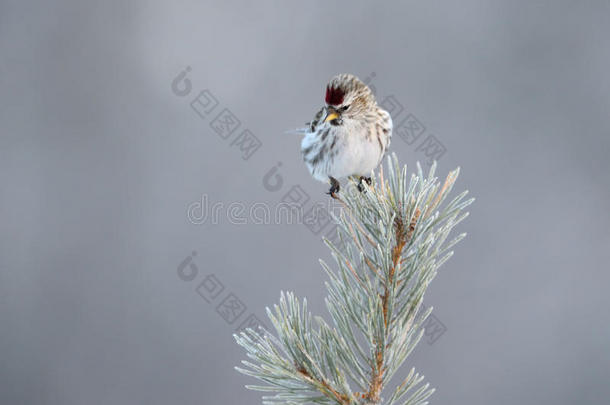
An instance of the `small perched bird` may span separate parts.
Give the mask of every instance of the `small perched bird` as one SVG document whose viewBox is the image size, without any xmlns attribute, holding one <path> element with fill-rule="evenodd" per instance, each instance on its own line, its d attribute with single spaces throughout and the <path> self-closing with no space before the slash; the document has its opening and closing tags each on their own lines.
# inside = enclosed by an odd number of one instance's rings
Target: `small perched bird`
<svg viewBox="0 0 610 405">
<path fill-rule="evenodd" d="M 307 127 L 296 131 L 305 135 L 301 143 L 302 156 L 311 174 L 315 179 L 331 183 L 329 193 L 333 198 L 340 188 L 338 178 L 353 176 L 358 177 L 358 189 L 362 191 L 362 180 L 370 184 L 370 174 L 380 163 L 389 146 L 392 133 L 392 120 L 389 113 L 379 107 L 371 90 L 355 76 L 350 74 L 339 74 L 331 79 L 326 88 L 325 104 L 317 113 L 312 121 L 307 123 Z"/>
</svg>

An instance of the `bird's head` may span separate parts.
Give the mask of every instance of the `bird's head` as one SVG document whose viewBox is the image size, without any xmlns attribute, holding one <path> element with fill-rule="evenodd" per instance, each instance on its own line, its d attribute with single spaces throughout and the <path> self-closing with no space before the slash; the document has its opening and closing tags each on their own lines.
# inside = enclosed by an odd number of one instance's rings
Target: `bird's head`
<svg viewBox="0 0 610 405">
<path fill-rule="evenodd" d="M 341 125 L 344 119 L 352 119 L 356 120 L 363 119 L 366 113 L 376 108 L 376 103 L 375 98 L 371 90 L 360 80 L 356 76 L 349 74 L 339 74 L 331 79 L 326 88 L 325 100 L 327 113 L 324 122 L 329 122 L 333 125 Z"/>
</svg>

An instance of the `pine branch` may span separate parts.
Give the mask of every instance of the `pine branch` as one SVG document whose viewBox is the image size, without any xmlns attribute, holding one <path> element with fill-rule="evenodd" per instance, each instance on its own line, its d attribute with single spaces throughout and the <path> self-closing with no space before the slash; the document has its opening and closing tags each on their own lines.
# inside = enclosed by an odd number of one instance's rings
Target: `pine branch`
<svg viewBox="0 0 610 405">
<path fill-rule="evenodd" d="M 451 230 L 468 215 L 462 210 L 474 200 L 465 199 L 467 192 L 463 192 L 443 206 L 457 178 L 459 170 L 451 171 L 442 185 L 434 175 L 435 164 L 425 178 L 421 168 L 408 179 L 406 166 L 401 169 L 394 154 L 388 161 L 388 177 L 386 181 L 382 166 L 370 187 L 365 184 L 365 192 L 343 192 L 338 196 L 343 208 L 339 218 L 335 218 L 339 226 L 340 247 L 326 241 L 336 262 L 337 270 L 332 270 L 326 263 L 320 262 L 328 275 L 326 305 L 332 321 L 330 325 L 320 317 L 313 318 L 307 310 L 307 300 L 300 301 L 291 293 L 282 293 L 279 304 L 266 311 L 276 332 L 249 329 L 234 337 L 254 362 L 244 361 L 240 372 L 255 377 L 267 385 L 247 387 L 275 394 L 262 398 L 265 404 L 386 404 L 422 405 L 434 391 L 428 384 L 422 384 L 424 378 L 412 369 L 402 383 L 391 392 L 385 403 L 382 396 L 389 382 L 420 340 L 424 331 L 422 325 L 432 310 L 420 311 L 425 292 L 440 266 L 452 255 L 451 248 L 466 235 L 464 233 L 447 242 Z"/>
</svg>

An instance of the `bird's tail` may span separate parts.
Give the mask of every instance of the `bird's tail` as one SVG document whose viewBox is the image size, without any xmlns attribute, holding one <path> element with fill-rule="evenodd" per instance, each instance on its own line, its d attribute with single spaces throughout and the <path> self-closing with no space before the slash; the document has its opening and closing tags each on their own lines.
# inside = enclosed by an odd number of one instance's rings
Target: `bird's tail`
<svg viewBox="0 0 610 405">
<path fill-rule="evenodd" d="M 292 134 L 303 135 L 309 132 L 311 132 L 309 127 L 303 127 L 302 128 L 298 128 L 285 131 L 284 133 L 287 134 Z"/>
</svg>

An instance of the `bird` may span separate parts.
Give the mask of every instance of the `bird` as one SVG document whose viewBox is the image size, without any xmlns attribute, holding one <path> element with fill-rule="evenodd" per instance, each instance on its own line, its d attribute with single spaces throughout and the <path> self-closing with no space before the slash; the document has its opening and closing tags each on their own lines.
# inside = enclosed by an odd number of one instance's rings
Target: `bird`
<svg viewBox="0 0 610 405">
<path fill-rule="evenodd" d="M 339 178 L 350 177 L 356 179 L 360 191 L 364 191 L 363 180 L 371 185 L 371 172 L 380 164 L 390 145 L 393 125 L 390 114 L 379 106 L 371 89 L 355 75 L 344 73 L 332 77 L 326 86 L 325 103 L 305 127 L 296 131 L 304 135 L 301 144 L 301 154 L 307 168 L 314 179 L 330 183 L 329 195 L 335 199 L 340 189 Z"/>
</svg>

